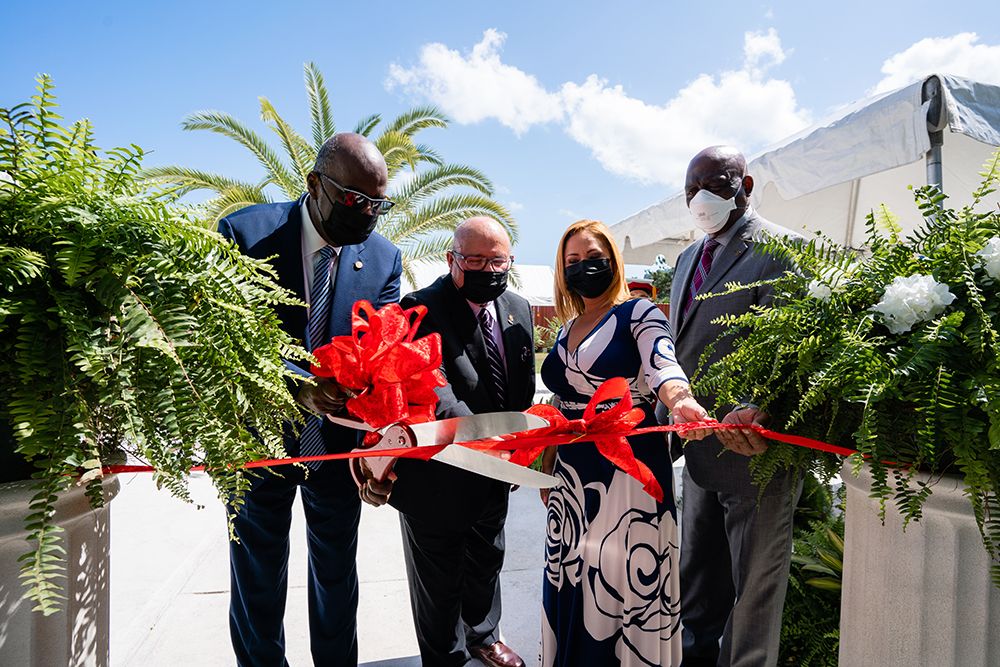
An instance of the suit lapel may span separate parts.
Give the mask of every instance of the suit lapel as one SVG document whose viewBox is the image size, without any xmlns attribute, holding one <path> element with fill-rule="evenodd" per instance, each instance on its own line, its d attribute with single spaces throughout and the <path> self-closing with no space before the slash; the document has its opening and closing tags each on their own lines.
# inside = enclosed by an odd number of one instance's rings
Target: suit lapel
<svg viewBox="0 0 1000 667">
<path fill-rule="evenodd" d="M 693 258 L 700 257 L 703 242 L 697 246 L 692 246 L 689 250 L 682 253 L 679 257 L 671 290 L 670 313 L 669 321 L 672 334 L 676 337 L 684 323 L 683 311 L 689 291 L 695 264 Z"/>
<path fill-rule="evenodd" d="M 523 337 L 519 333 L 523 331 L 524 323 L 518 321 L 510 309 L 506 295 L 502 295 L 496 302 L 498 321 L 501 327 L 508 386 L 510 386 L 511 379 L 517 377 L 524 345 Z"/>
<path fill-rule="evenodd" d="M 352 310 L 357 295 L 362 292 L 356 288 L 359 282 L 364 280 L 364 262 L 362 258 L 366 244 L 362 244 L 343 246 L 339 254 L 329 317 L 328 328 L 331 336 L 350 334 Z"/>
<path fill-rule="evenodd" d="M 273 266 L 277 274 L 277 281 L 280 286 L 293 293 L 304 302 L 308 301 L 305 288 L 301 247 L 302 243 L 301 199 L 291 207 L 287 219 L 276 231 L 274 238 Z M 286 332 L 297 339 L 304 340 L 307 323 L 307 310 L 299 306 L 290 306 L 282 304 L 275 308 L 285 326 Z"/>
</svg>

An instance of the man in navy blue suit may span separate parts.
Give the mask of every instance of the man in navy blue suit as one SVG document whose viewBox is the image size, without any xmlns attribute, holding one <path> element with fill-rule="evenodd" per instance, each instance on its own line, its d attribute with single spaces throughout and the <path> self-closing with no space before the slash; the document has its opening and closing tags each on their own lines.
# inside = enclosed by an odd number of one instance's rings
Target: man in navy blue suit
<svg viewBox="0 0 1000 667">
<path fill-rule="evenodd" d="M 352 304 L 362 298 L 379 307 L 399 300 L 401 265 L 400 250 L 374 231 L 379 216 L 393 205 L 384 198 L 388 179 L 385 161 L 376 147 L 360 134 L 337 134 L 324 144 L 307 179 L 307 192 L 298 201 L 257 205 L 242 209 L 219 221 L 219 231 L 249 256 L 269 260 L 277 272 L 277 282 L 310 305 L 308 309 L 282 305 L 275 307 L 284 329 L 312 349 L 328 342 L 333 336 L 350 334 Z M 358 602 L 356 554 L 360 504 L 357 488 L 344 460 L 309 464 L 309 472 L 293 465 L 255 477 L 235 520 L 236 541 L 230 547 L 231 581 L 230 630 L 239 666 L 284 666 L 284 621 L 291 512 L 297 488 L 300 492 L 307 525 L 309 630 L 312 657 L 316 665 L 357 665 L 356 613 Z M 297 399 L 309 413 L 301 430 L 287 424 L 284 444 L 290 456 L 350 451 L 359 444 L 360 432 L 339 427 L 317 415 L 341 411 L 346 395 L 334 381 L 314 378 L 293 388 Z M 311 377 L 307 360 L 286 360 L 289 367 L 304 378 Z"/>
</svg>

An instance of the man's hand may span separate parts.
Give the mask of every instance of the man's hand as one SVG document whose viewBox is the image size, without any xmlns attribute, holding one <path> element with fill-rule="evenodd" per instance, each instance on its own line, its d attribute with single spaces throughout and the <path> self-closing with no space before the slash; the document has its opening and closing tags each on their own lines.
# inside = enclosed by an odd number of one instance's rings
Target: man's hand
<svg viewBox="0 0 1000 667">
<path fill-rule="evenodd" d="M 724 447 L 736 453 L 747 456 L 751 456 L 763 453 L 768 447 L 767 440 L 751 429 L 732 429 L 730 430 L 718 430 L 715 434 Z M 765 426 L 770 420 L 770 416 L 755 407 L 747 407 L 731 411 L 723 418 L 722 423 L 727 424 L 754 424 Z"/>
<path fill-rule="evenodd" d="M 318 414 L 336 414 L 342 411 L 347 400 L 355 395 L 351 390 L 341 386 L 333 379 L 314 376 L 311 383 L 303 383 L 295 399 L 307 409 Z"/>
<path fill-rule="evenodd" d="M 707 411 L 692 397 L 688 396 L 681 398 L 676 402 L 671 410 L 672 419 L 674 424 L 681 424 L 689 422 L 706 421 L 710 421 Z M 696 429 L 683 434 L 682 437 L 689 440 L 700 440 L 712 433 L 712 429 Z"/>
<path fill-rule="evenodd" d="M 360 470 L 366 482 L 359 488 L 359 496 L 362 501 L 375 507 L 379 507 L 387 503 L 389 500 L 396 476 L 394 472 L 390 471 L 387 479 L 381 482 L 376 480 L 371 470 L 363 458 L 358 459 Z"/>
</svg>

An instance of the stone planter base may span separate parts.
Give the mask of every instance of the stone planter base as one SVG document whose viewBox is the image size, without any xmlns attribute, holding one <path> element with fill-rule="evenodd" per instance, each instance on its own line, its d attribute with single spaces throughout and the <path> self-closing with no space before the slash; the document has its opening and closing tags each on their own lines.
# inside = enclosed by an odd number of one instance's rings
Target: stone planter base
<svg viewBox="0 0 1000 667">
<path fill-rule="evenodd" d="M 846 525 L 839 659 L 841 667 L 866 667 L 874 665 L 917 667 L 1000 667 L 1000 590 L 992 585 L 989 575 L 989 560 L 959 477 L 948 476 L 938 482 L 923 509 L 923 518 L 903 531 L 901 518 L 893 505 L 888 505 L 884 527 L 878 517 L 878 501 L 869 498 L 871 477 L 866 470 L 856 479 L 846 464 L 842 474 L 847 490 Z"/>
<path fill-rule="evenodd" d="M 82 487 L 75 486 L 61 496 L 56 503 L 56 522 L 63 527 L 62 545 L 66 551 L 66 579 L 62 582 L 65 598 L 63 611 L 47 617 L 31 610 L 34 604 L 22 598 L 24 589 L 19 578 L 18 558 L 29 549 L 24 523 L 34 491 L 32 482 L 0 483 L 0 664 L 21 667 L 84 666 L 105 666 L 109 664 L 109 634 L 110 630 L 109 575 L 110 515 L 107 506 L 98 510 L 92 510 Z M 110 500 L 120 489 L 116 476 L 104 482 L 106 498 Z"/>
</svg>

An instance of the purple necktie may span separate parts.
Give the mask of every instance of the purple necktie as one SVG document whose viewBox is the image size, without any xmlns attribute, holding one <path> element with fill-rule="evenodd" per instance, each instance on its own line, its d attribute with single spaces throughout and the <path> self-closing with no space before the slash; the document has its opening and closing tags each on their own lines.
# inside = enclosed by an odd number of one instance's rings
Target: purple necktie
<svg viewBox="0 0 1000 667">
<path fill-rule="evenodd" d="M 695 298 L 708 276 L 711 269 L 715 250 L 719 247 L 720 243 L 714 239 L 708 238 L 704 244 L 700 260 L 694 272 L 690 286 L 687 301 L 683 312 L 686 317 L 694 303 Z"/>
<path fill-rule="evenodd" d="M 479 311 L 478 318 L 484 339 L 490 370 L 491 383 L 497 398 L 497 404 L 502 407 L 506 406 L 507 377 L 499 347 L 493 336 L 493 319 L 487 307 L 483 306 Z"/>
</svg>

